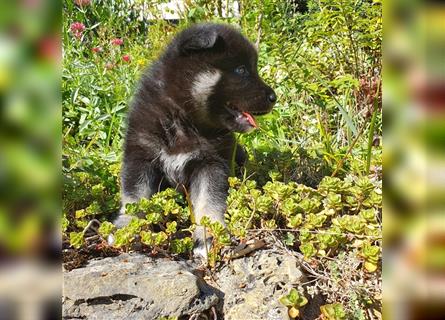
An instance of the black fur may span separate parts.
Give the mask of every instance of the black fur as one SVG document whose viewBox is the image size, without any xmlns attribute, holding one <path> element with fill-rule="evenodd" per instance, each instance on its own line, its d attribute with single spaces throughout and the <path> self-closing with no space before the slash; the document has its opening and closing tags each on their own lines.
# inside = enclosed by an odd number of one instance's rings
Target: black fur
<svg viewBox="0 0 445 320">
<path fill-rule="evenodd" d="M 233 131 L 244 132 L 252 129 L 253 125 L 242 111 L 252 114 L 263 114 L 270 111 L 276 98 L 273 90 L 260 79 L 257 72 L 257 53 L 252 44 L 235 29 L 227 25 L 217 24 L 197 24 L 183 31 L 176 36 L 161 56 L 143 75 L 132 102 L 128 117 L 128 126 L 125 143 L 122 173 L 122 187 L 123 203 L 135 201 L 142 197 L 149 197 L 165 185 L 184 188 L 190 193 L 195 214 L 198 224 L 202 215 L 208 215 L 211 219 L 224 223 L 223 219 L 228 186 L 229 165 L 234 143 Z M 242 164 L 245 159 L 243 148 L 237 146 L 237 163 Z M 216 80 L 213 87 L 207 88 L 206 84 Z"/>
</svg>

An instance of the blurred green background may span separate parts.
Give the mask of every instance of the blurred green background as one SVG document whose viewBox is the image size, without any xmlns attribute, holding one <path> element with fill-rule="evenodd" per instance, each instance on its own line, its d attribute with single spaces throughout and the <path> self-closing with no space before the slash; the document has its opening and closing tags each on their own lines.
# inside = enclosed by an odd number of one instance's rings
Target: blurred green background
<svg viewBox="0 0 445 320">
<path fill-rule="evenodd" d="M 51 254 L 52 247 L 56 252 L 60 247 L 57 232 L 57 226 L 60 209 L 60 167 L 61 125 L 60 95 L 61 57 L 60 48 L 61 4 L 56 1 L 29 1 L 25 2 L 3 2 L 0 6 L 0 91 L 1 95 L 0 140 L 0 255 L 19 254 L 25 253 L 30 255 Z"/>
</svg>

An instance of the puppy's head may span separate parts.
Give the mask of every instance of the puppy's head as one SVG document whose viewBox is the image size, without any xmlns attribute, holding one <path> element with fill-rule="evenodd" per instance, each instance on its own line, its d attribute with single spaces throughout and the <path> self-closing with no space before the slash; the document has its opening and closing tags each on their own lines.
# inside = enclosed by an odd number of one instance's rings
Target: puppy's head
<svg viewBox="0 0 445 320">
<path fill-rule="evenodd" d="M 195 103 L 191 113 L 196 113 L 196 117 L 216 128 L 221 128 L 239 132 L 246 132 L 256 127 L 255 115 L 262 115 L 270 112 L 276 100 L 275 92 L 259 77 L 257 70 L 258 55 L 253 45 L 235 29 L 226 25 L 216 24 L 199 24 L 183 31 L 177 38 L 175 42 L 175 50 L 179 64 L 176 68 L 186 74 L 183 85 L 187 87 L 190 100 Z"/>
</svg>

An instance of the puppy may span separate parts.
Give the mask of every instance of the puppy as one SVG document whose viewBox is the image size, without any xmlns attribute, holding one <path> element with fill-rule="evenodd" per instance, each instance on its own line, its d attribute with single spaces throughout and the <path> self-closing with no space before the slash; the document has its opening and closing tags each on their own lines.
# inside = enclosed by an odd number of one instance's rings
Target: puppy
<svg viewBox="0 0 445 320">
<path fill-rule="evenodd" d="M 225 226 L 224 217 L 228 187 L 229 168 L 235 141 L 233 132 L 248 132 L 257 126 L 254 116 L 269 113 L 277 98 L 274 91 L 262 81 L 257 72 L 257 53 L 253 45 L 235 29 L 227 25 L 206 23 L 194 25 L 178 34 L 167 47 L 163 53 L 142 76 L 128 115 L 128 122 L 124 150 L 122 173 L 122 207 L 120 215 L 115 222 L 118 227 L 127 224 L 130 217 L 124 215 L 126 203 L 136 202 L 143 197 L 148 198 L 161 188 L 171 186 L 180 189 L 185 188 L 189 194 L 195 218 L 198 224 L 203 216 L 207 216 L 213 221 L 218 221 Z M 202 228 L 198 228 L 194 235 L 197 245 L 194 253 L 204 256 L 206 238 Z M 242 148 L 236 145 L 236 161 L 241 165 L 246 157 Z"/>
</svg>

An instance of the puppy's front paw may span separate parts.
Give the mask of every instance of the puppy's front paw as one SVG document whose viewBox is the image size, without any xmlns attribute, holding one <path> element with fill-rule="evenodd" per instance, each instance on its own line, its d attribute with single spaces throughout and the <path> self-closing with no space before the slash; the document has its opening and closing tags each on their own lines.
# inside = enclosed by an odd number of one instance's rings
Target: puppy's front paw
<svg viewBox="0 0 445 320">
<path fill-rule="evenodd" d="M 194 257 L 205 260 L 207 260 L 209 251 L 210 251 L 212 243 L 212 238 L 210 237 L 211 238 L 207 238 L 206 241 L 200 240 L 195 240 L 195 246 L 193 250 L 193 253 Z"/>
<path fill-rule="evenodd" d="M 198 226 L 195 231 L 193 235 L 194 241 L 194 246 L 193 253 L 195 257 L 205 260 L 207 260 L 208 256 L 208 252 L 210 251 L 212 245 L 212 241 L 213 239 L 206 231 L 205 233 L 205 228 L 201 226 Z"/>
<path fill-rule="evenodd" d="M 113 223 L 116 227 L 116 228 L 120 229 L 130 224 L 131 221 L 134 217 L 130 215 L 126 214 L 119 214 L 113 222 Z"/>
<path fill-rule="evenodd" d="M 129 224 L 133 218 L 131 215 L 128 215 L 124 213 L 120 213 L 113 221 L 113 223 L 117 229 L 120 229 L 128 225 L 130 225 Z M 114 234 L 110 234 L 107 238 L 108 245 L 112 245 L 115 243 L 115 239 Z"/>
<path fill-rule="evenodd" d="M 108 245 L 112 246 L 115 242 L 115 238 L 113 234 L 109 234 L 107 238 L 107 241 Z"/>
</svg>

